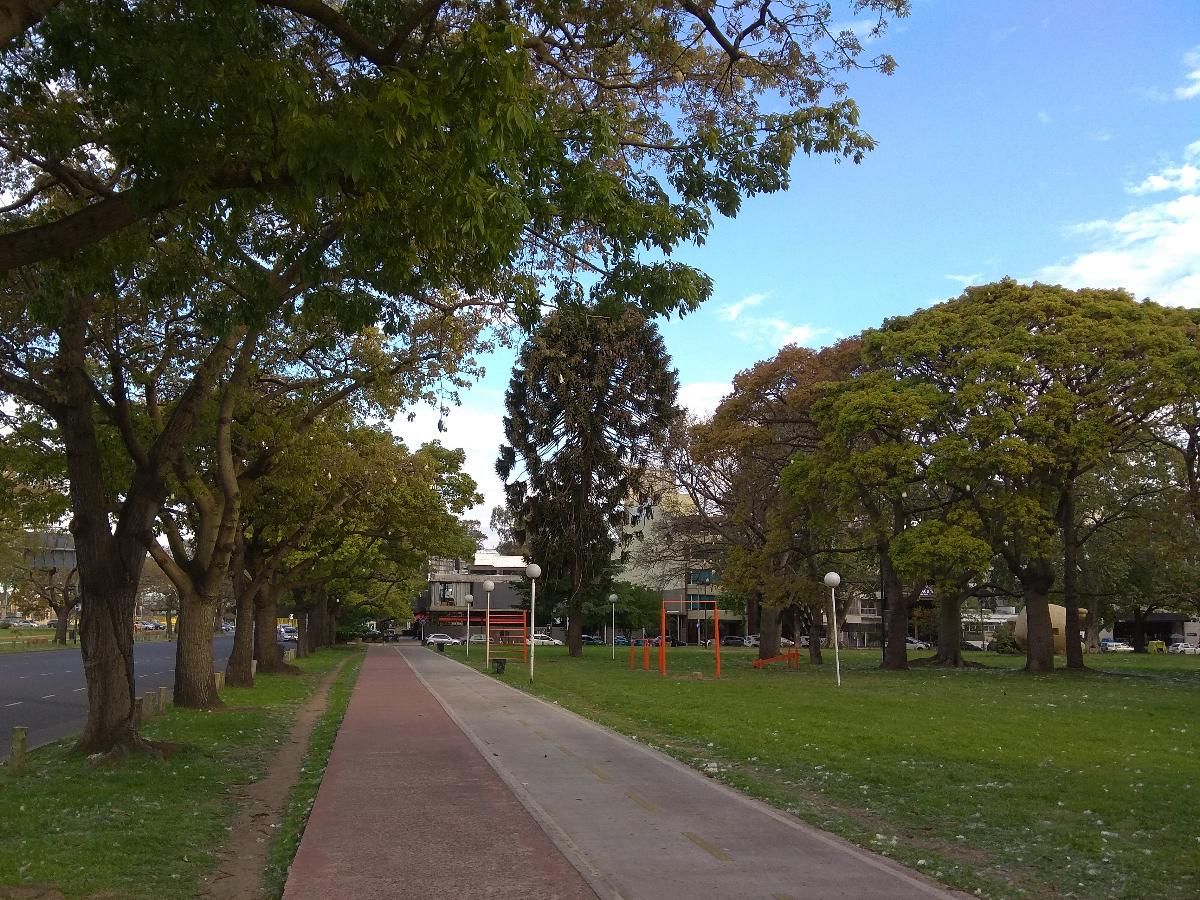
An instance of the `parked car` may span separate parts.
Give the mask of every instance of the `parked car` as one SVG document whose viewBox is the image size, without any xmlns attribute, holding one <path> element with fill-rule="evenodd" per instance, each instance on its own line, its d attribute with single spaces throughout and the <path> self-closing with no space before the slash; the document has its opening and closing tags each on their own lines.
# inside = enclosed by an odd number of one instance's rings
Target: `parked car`
<svg viewBox="0 0 1200 900">
<path fill-rule="evenodd" d="M 615 645 L 620 646 L 630 646 L 630 639 L 623 635 L 616 635 L 613 640 Z"/>
<path fill-rule="evenodd" d="M 472 633 L 469 639 L 469 643 L 474 644 L 482 644 L 486 642 L 486 636 L 482 633 Z"/>
<path fill-rule="evenodd" d="M 1130 653 L 1134 652 L 1134 647 L 1127 643 L 1120 641 L 1106 640 L 1108 641 L 1102 641 L 1100 646 L 1101 652 L 1114 653 Z"/>
<path fill-rule="evenodd" d="M 460 645 L 462 642 L 458 639 L 442 633 L 437 633 L 426 636 L 424 643 L 428 646 L 440 644 L 447 645 Z"/>
<path fill-rule="evenodd" d="M 761 640 L 759 635 L 756 634 L 745 637 L 744 642 L 746 646 L 759 647 Z"/>
<path fill-rule="evenodd" d="M 986 651 L 986 646 L 983 642 L 974 640 L 962 640 L 960 649 L 963 651 Z"/>
<path fill-rule="evenodd" d="M 1178 642 L 1171 644 L 1168 648 L 1168 652 L 1173 653 L 1189 655 L 1200 655 L 1200 646 L 1191 645 L 1186 643 Z"/>
<path fill-rule="evenodd" d="M 544 633 L 533 633 L 526 643 L 530 645 L 544 645 L 563 646 L 562 641 Z"/>
<path fill-rule="evenodd" d="M 594 635 L 585 634 L 581 636 L 581 644 L 590 645 L 603 645 L 607 642 L 602 637 Z"/>
<path fill-rule="evenodd" d="M 795 647 L 796 643 L 792 640 L 787 638 L 781 637 L 780 640 L 780 646 L 785 647 Z"/>
<path fill-rule="evenodd" d="M 721 638 L 721 646 L 728 646 L 743 647 L 750 646 L 747 639 L 741 636 L 733 635 L 726 635 Z"/>
<path fill-rule="evenodd" d="M 225 633 L 231 633 L 235 631 L 235 624 L 230 622 L 223 622 L 220 627 L 221 631 Z"/>
<path fill-rule="evenodd" d="M 928 650 L 932 649 L 930 644 L 926 642 L 910 636 L 906 638 L 906 647 L 910 650 Z"/>
<path fill-rule="evenodd" d="M 285 625 L 277 627 L 277 639 L 284 642 L 293 641 L 298 641 L 298 630 L 295 626 Z"/>
</svg>

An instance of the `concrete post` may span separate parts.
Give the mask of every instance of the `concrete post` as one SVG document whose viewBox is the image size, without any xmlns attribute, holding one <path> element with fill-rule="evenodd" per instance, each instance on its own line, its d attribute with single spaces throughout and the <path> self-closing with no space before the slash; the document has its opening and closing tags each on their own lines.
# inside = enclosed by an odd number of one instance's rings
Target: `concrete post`
<svg viewBox="0 0 1200 900">
<path fill-rule="evenodd" d="M 164 686 L 158 687 L 158 698 L 159 712 L 164 714 L 167 709 L 169 701 L 168 688 Z"/>
<path fill-rule="evenodd" d="M 14 726 L 12 731 L 11 750 L 9 760 L 10 768 L 14 771 L 20 771 L 24 764 L 27 745 L 27 726 Z"/>
<path fill-rule="evenodd" d="M 214 673 L 216 688 L 218 691 L 224 688 L 225 672 L 216 672 Z"/>
<path fill-rule="evenodd" d="M 157 698 L 158 696 L 156 692 L 147 692 L 143 698 L 143 710 L 144 714 L 147 719 L 153 718 L 158 713 L 157 704 Z"/>
</svg>

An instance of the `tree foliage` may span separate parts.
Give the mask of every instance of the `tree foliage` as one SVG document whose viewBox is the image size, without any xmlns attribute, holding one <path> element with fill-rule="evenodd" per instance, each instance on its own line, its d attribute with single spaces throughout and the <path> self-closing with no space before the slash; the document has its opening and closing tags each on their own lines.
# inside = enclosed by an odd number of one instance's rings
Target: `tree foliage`
<svg viewBox="0 0 1200 900">
<path fill-rule="evenodd" d="M 504 481 L 515 534 L 543 570 L 545 597 L 565 607 L 571 619 L 568 635 L 572 654 L 580 654 L 583 602 L 607 594 L 619 545 L 623 543 L 624 506 L 642 489 L 647 465 L 676 414 L 677 378 L 656 327 L 635 309 L 626 307 L 603 316 L 575 306 L 551 313 L 535 330 L 522 349 L 506 395 L 505 444 L 501 447 L 496 470 Z"/>
</svg>

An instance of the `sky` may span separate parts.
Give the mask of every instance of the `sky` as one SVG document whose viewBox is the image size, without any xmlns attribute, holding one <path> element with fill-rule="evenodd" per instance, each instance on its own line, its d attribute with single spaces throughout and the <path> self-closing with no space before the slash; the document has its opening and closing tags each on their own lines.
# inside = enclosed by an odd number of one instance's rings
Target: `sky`
<svg viewBox="0 0 1200 900">
<path fill-rule="evenodd" d="M 681 383 L 681 400 L 694 414 L 711 414 L 738 372 L 772 356 L 788 342 L 815 348 L 955 296 L 966 286 L 1010 277 L 1081 287 L 1119 287 L 1168 305 L 1200 306 L 1200 0 L 913 0 L 912 13 L 867 47 L 868 54 L 891 53 L 899 64 L 894 76 L 860 72 L 850 76 L 850 94 L 860 105 L 861 124 L 879 143 L 859 166 L 818 157 L 797 159 L 788 192 L 745 200 L 737 219 L 719 221 L 702 248 L 688 247 L 675 258 L 700 267 L 714 279 L 714 295 L 696 314 L 660 323 Z M 493 467 L 501 441 L 504 394 L 516 351 L 501 351 L 486 360 L 487 374 L 444 419 L 446 432 L 438 432 L 436 412 L 420 409 L 411 423 L 400 418 L 394 428 L 412 445 L 435 439 L 467 452 L 466 469 L 478 482 L 485 501 L 469 515 L 485 523 L 504 495 Z"/>
</svg>

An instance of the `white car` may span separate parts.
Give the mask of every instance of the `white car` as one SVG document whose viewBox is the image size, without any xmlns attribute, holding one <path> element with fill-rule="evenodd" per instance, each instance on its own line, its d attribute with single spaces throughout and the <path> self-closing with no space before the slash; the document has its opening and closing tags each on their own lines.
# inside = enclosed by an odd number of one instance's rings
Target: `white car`
<svg viewBox="0 0 1200 900">
<path fill-rule="evenodd" d="M 910 650 L 919 650 L 923 651 L 932 649 L 929 643 L 908 635 L 906 638 L 906 647 Z"/>
<path fill-rule="evenodd" d="M 484 634 L 480 633 L 472 633 L 469 639 L 469 643 L 476 644 L 481 644 L 486 642 L 486 638 Z"/>
<path fill-rule="evenodd" d="M 460 645 L 462 642 L 458 639 L 442 633 L 435 633 L 426 637 L 425 642 L 426 646 L 431 646 L 439 644 L 448 645 Z"/>
<path fill-rule="evenodd" d="M 1200 655 L 1200 646 L 1191 645 L 1186 643 L 1178 642 L 1168 646 L 1168 652 L 1173 653 L 1189 655 Z"/>
<path fill-rule="evenodd" d="M 1101 643 L 1100 647 L 1102 652 L 1113 653 L 1133 653 L 1135 648 L 1127 643 L 1119 641 L 1107 641 Z"/>
<path fill-rule="evenodd" d="M 537 645 L 562 646 L 563 642 L 546 634 L 538 633 L 534 633 L 527 641 L 527 645 Z"/>
</svg>

